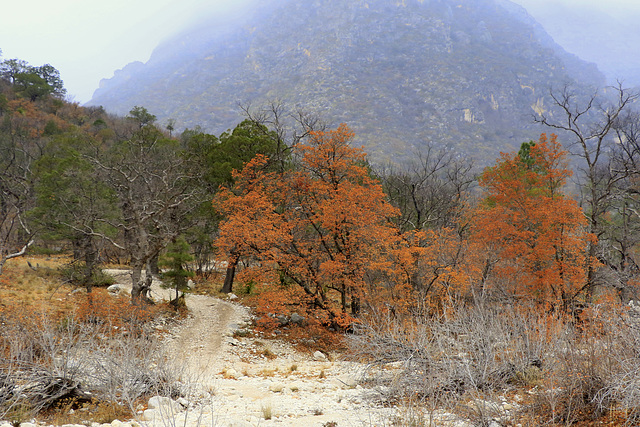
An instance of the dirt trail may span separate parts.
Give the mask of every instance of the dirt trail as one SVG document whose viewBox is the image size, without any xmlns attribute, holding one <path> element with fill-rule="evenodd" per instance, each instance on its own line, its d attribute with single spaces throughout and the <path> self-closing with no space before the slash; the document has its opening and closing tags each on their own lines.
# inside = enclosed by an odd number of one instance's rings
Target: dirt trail
<svg viewBox="0 0 640 427">
<path fill-rule="evenodd" d="M 153 409 L 138 412 L 138 417 L 145 427 L 165 427 L 169 425 L 238 427 L 284 425 L 288 426 L 317 427 L 330 425 L 351 426 L 385 425 L 396 414 L 394 409 L 373 404 L 362 395 L 368 392 L 360 386 L 357 379 L 362 368 L 358 363 L 333 360 L 338 355 L 327 355 L 317 352 L 313 355 L 299 353 L 287 343 L 279 340 L 274 336 L 267 337 L 257 333 L 251 336 L 240 334 L 234 336 L 234 332 L 250 327 L 250 311 L 242 305 L 207 296 L 188 294 L 185 300 L 190 313 L 188 318 L 168 327 L 164 341 L 166 350 L 183 368 L 182 382 L 192 389 L 187 395 L 188 405 L 169 414 Z M 105 270 L 115 277 L 123 292 L 131 292 L 131 279 L 127 270 Z M 150 296 L 155 299 L 169 299 L 172 293 L 160 287 L 160 282 L 153 281 Z"/>
<path fill-rule="evenodd" d="M 189 317 L 177 326 L 172 328 L 166 342 L 169 355 L 183 362 L 189 377 L 196 378 L 201 382 L 220 372 L 220 369 L 231 361 L 225 349 L 227 345 L 225 338 L 232 335 L 235 330 L 243 326 L 249 320 L 249 311 L 243 306 L 208 296 L 189 294 L 185 299 L 189 313 Z M 114 270 L 104 270 L 116 279 L 116 282 L 124 292 L 131 293 L 131 276 L 128 270 Z M 172 290 L 162 288 L 159 280 L 153 280 L 150 295 L 153 300 L 169 300 L 175 296 Z"/>
<path fill-rule="evenodd" d="M 226 337 L 233 334 L 234 330 L 243 323 L 248 313 L 243 307 L 211 297 L 199 295 L 189 295 L 186 299 L 187 307 L 190 312 L 190 318 L 172 330 L 173 339 L 168 340 L 168 348 L 171 354 L 178 360 L 183 360 L 191 378 L 198 378 L 199 383 L 207 383 L 215 375 L 219 373 L 228 358 Z"/>
</svg>

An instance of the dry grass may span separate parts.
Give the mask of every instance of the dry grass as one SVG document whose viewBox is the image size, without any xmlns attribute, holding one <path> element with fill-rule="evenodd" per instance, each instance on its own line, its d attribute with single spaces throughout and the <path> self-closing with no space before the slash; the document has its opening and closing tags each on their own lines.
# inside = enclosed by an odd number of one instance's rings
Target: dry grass
<svg viewBox="0 0 640 427">
<path fill-rule="evenodd" d="M 128 298 L 113 298 L 103 289 L 96 289 L 88 295 L 84 290 L 77 291 L 63 282 L 56 269 L 68 260 L 63 257 L 32 257 L 9 260 L 0 279 L 0 388 L 0 419 L 8 419 L 16 423 L 32 418 L 36 414 L 57 425 L 89 419 L 103 424 L 117 418 L 130 417 L 134 406 L 141 397 L 152 394 L 177 394 L 174 384 L 177 373 L 172 365 L 166 363 L 159 351 L 152 322 L 156 317 L 167 315 L 172 312 L 161 305 L 150 307 L 132 307 Z"/>
<path fill-rule="evenodd" d="M 260 376 L 261 376 L 264 378 L 269 378 L 274 377 L 277 372 L 278 372 L 277 369 L 263 368 L 260 372 Z"/>
<path fill-rule="evenodd" d="M 222 286 L 222 281 L 224 277 L 222 273 L 216 272 L 212 272 L 211 274 L 205 277 L 197 276 L 199 277 L 194 278 L 194 282 L 197 284 L 194 290 L 194 294 L 205 295 L 210 296 L 222 299 L 227 299 L 228 295 L 221 292 Z"/>
<path fill-rule="evenodd" d="M 112 402 L 101 402 L 99 401 L 82 404 L 79 408 L 77 402 L 71 400 L 66 402 L 62 402 L 54 408 L 42 414 L 42 421 L 56 425 L 74 424 L 79 425 L 83 424 L 87 419 L 100 424 L 110 423 L 116 420 L 131 418 L 131 411 L 129 407 L 124 405 Z"/>
<path fill-rule="evenodd" d="M 268 405 L 264 405 L 261 407 L 261 411 L 264 419 L 267 420 L 271 420 L 273 417 L 273 408 L 271 404 L 266 404 Z"/>
<path fill-rule="evenodd" d="M 70 294 L 75 288 L 65 284 L 57 272 L 58 267 L 68 261 L 66 257 L 58 256 L 56 257 L 33 257 L 12 259 L 7 262 L 0 277 L 0 309 L 4 307 L 25 306 L 42 311 L 53 312 L 63 312 L 72 310 L 75 305 L 74 296 Z"/>
<path fill-rule="evenodd" d="M 277 356 L 273 351 L 268 348 L 265 348 L 262 352 L 261 354 L 265 357 L 270 360 L 273 360 L 277 358 Z"/>
<path fill-rule="evenodd" d="M 449 410 L 478 425 L 519 423 L 523 425 L 590 425 L 620 419 L 623 412 L 626 425 L 635 425 L 640 418 L 640 365 L 637 361 L 637 349 L 640 344 L 640 322 L 627 314 L 626 310 L 614 307 L 585 315 L 578 325 L 573 317 L 554 317 L 541 310 L 477 306 L 469 309 L 458 308 L 444 315 L 427 314 L 403 319 L 382 315 L 362 322 L 356 334 L 350 338 L 351 351 L 355 358 L 370 363 L 369 379 L 383 390 L 382 398 L 391 403 L 403 402 L 421 411 Z M 514 404 L 512 409 L 503 410 L 503 400 L 509 398 Z M 514 395 L 520 395 L 516 404 Z"/>
</svg>

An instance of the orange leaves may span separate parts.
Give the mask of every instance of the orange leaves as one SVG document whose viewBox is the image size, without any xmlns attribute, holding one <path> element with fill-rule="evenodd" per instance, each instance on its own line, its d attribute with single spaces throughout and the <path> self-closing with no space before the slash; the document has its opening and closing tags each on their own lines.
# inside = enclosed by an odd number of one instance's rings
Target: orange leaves
<svg viewBox="0 0 640 427">
<path fill-rule="evenodd" d="M 471 225 L 469 234 L 466 226 L 401 233 L 389 220 L 400 213 L 389 204 L 379 182 L 369 176 L 363 151 L 347 144 L 354 134 L 343 124 L 338 129 L 327 132 L 314 132 L 306 143 L 293 147 L 294 157 L 301 160 L 296 169 L 278 173 L 268 171 L 268 158 L 259 155 L 234 175 L 236 182 L 234 188 L 221 190 L 213 204 L 227 218 L 221 223 L 216 246 L 233 258 L 241 257 L 247 266 L 240 276 L 256 276 L 256 289 L 262 289 L 260 309 L 286 314 L 289 310 L 322 312 L 328 322 L 337 327 L 348 321 L 365 305 L 400 314 L 424 303 L 438 309 L 486 292 L 513 298 L 536 298 L 540 303 L 566 308 L 580 297 L 585 281 L 585 267 L 591 262 L 584 252 L 592 236 L 585 232 L 586 221 L 576 202 L 562 196 L 561 189 L 570 173 L 562 150 L 554 135 L 548 140 L 544 134 L 537 143 L 523 144 L 521 152 L 502 155 L 495 166 L 486 170 L 479 180 L 486 193 L 483 203 L 467 219 Z"/>
<path fill-rule="evenodd" d="M 566 307 L 578 297 L 585 283 L 586 249 L 588 241 L 593 238 L 585 232 L 586 219 L 575 201 L 565 198 L 560 191 L 570 173 L 565 160 L 566 153 L 562 151 L 554 134 L 549 141 L 543 133 L 538 143 L 524 144 L 518 154 L 503 154 L 495 167 L 487 168 L 479 181 L 486 191 L 485 203 L 478 209 L 478 219 L 473 231 L 473 240 L 486 254 L 487 262 L 492 265 L 493 286 L 500 286 L 505 293 L 512 296 L 527 296 Z"/>
<path fill-rule="evenodd" d="M 467 241 L 453 229 L 443 228 L 444 229 L 410 232 L 403 234 L 403 241 L 394 252 L 394 265 L 396 273 L 394 280 L 399 283 L 408 283 L 420 299 L 434 308 L 441 306 L 443 301 L 455 302 L 469 295 L 472 281 L 480 275 L 477 260 L 473 253 L 469 250 Z"/>
<path fill-rule="evenodd" d="M 277 197 L 270 197 L 281 192 L 279 179 L 274 174 L 265 171 L 267 160 L 266 156 L 259 155 L 247 164 L 243 171 L 234 173 L 234 178 L 237 183 L 233 190 L 221 188 L 214 201 L 214 207 L 226 216 L 227 220 L 221 227 L 216 247 L 226 252 L 231 252 L 231 247 L 237 247 L 236 252 L 264 252 L 286 237 L 287 233 L 287 225 L 277 210 L 279 206 Z"/>
<path fill-rule="evenodd" d="M 357 312 L 360 298 L 364 296 L 364 277 L 367 267 L 379 257 L 380 249 L 395 235 L 395 229 L 387 224 L 387 218 L 398 213 L 387 201 L 380 184 L 369 176 L 363 164 L 365 156 L 362 150 L 351 147 L 348 143 L 353 134 L 344 124 L 337 129 L 327 132 L 313 132 L 308 143 L 295 146 L 294 151 L 302 161 L 297 169 L 279 174 L 265 171 L 266 159 L 259 156 L 247 164 L 244 170 L 235 175 L 236 183 L 233 189 L 222 191 L 213 204 L 228 218 L 220 225 L 220 235 L 215 245 L 228 252 L 234 247 L 243 257 L 254 259 L 256 268 L 274 268 L 302 289 L 316 307 L 326 310 L 334 323 L 339 321 L 338 310 Z"/>
<path fill-rule="evenodd" d="M 366 157 L 364 151 L 349 146 L 349 141 L 353 138 L 354 134 L 345 124 L 341 124 L 338 129 L 326 132 L 313 131 L 308 144 L 299 144 L 295 148 L 302 156 L 303 168 L 309 172 L 318 181 L 335 187 L 340 183 L 346 180 L 358 180 L 366 175 L 366 170 L 357 164 L 364 162 Z"/>
</svg>

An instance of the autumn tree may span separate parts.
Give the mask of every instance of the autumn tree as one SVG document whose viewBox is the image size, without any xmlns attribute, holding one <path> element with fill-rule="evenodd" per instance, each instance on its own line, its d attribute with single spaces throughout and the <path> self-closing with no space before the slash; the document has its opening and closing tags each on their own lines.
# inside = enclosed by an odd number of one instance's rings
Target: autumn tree
<svg viewBox="0 0 640 427">
<path fill-rule="evenodd" d="M 480 178 L 480 185 L 485 189 L 485 199 L 478 211 L 472 237 L 486 254 L 485 270 L 477 292 L 485 295 L 489 294 L 520 298 L 531 298 L 540 303 L 548 303 L 559 309 L 568 309 L 584 295 L 589 285 L 587 272 L 593 261 L 588 252 L 589 245 L 593 243 L 592 237 L 588 232 L 588 222 L 576 202 L 563 195 L 562 188 L 571 173 L 567 166 L 566 155 L 554 135 L 549 139 L 543 134 L 537 143 L 524 143 L 518 153 L 502 154 L 496 165 L 486 169 Z"/>
<path fill-rule="evenodd" d="M 185 149 L 185 165 L 192 176 L 199 178 L 192 184 L 202 189 L 202 202 L 190 218 L 192 224 L 184 234 L 194 253 L 199 274 L 204 274 L 212 256 L 211 236 L 216 233 L 220 217 L 211 206 L 211 201 L 220 186 L 232 186 L 234 181 L 232 171 L 241 169 L 258 154 L 262 154 L 271 159 L 270 164 L 274 167 L 277 142 L 277 136 L 263 125 L 249 120 L 244 120 L 231 131 L 224 132 L 218 137 L 203 132 L 197 129 L 183 132 L 181 139 Z M 236 267 L 236 262 L 229 262 L 227 277 L 232 278 Z M 230 288 L 223 291 L 231 292 Z"/>
<path fill-rule="evenodd" d="M 225 216 L 215 245 L 229 255 L 235 252 L 243 257 L 251 258 L 258 269 L 274 272 L 284 286 L 297 286 L 306 294 L 310 305 L 327 313 L 330 321 L 335 323 L 349 308 L 352 314 L 358 314 L 366 288 L 365 277 L 366 270 L 380 260 L 382 248 L 398 234 L 388 219 L 399 214 L 387 201 L 379 182 L 371 177 L 365 163 L 365 152 L 348 145 L 354 134 L 344 124 L 335 130 L 311 132 L 309 140 L 293 147 L 294 156 L 299 160 L 298 168 L 282 173 L 265 169 L 268 161 L 264 156 L 258 156 L 236 175 L 236 182 L 233 188 L 222 191 L 215 200 L 215 205 Z"/>
</svg>

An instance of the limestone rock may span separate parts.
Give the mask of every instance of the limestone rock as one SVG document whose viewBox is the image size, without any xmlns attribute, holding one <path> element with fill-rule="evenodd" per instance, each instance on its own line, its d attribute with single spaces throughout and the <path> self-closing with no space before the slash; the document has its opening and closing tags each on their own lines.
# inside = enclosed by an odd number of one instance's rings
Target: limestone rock
<svg viewBox="0 0 640 427">
<path fill-rule="evenodd" d="M 167 397 L 159 396 L 154 396 L 149 400 L 148 405 L 149 409 L 157 410 L 159 412 L 163 415 L 168 414 L 175 414 L 183 410 L 182 406 L 178 403 Z"/>
<path fill-rule="evenodd" d="M 320 351 L 316 351 L 313 355 L 313 359 L 317 361 L 326 361 L 328 360 L 325 354 Z"/>
<path fill-rule="evenodd" d="M 302 316 L 295 312 L 291 314 L 290 318 L 290 322 L 294 324 L 301 325 L 303 325 L 306 319 Z"/>
<path fill-rule="evenodd" d="M 107 290 L 110 294 L 118 295 L 119 294 L 122 292 L 122 286 L 118 284 L 113 284 L 108 287 Z"/>
</svg>

